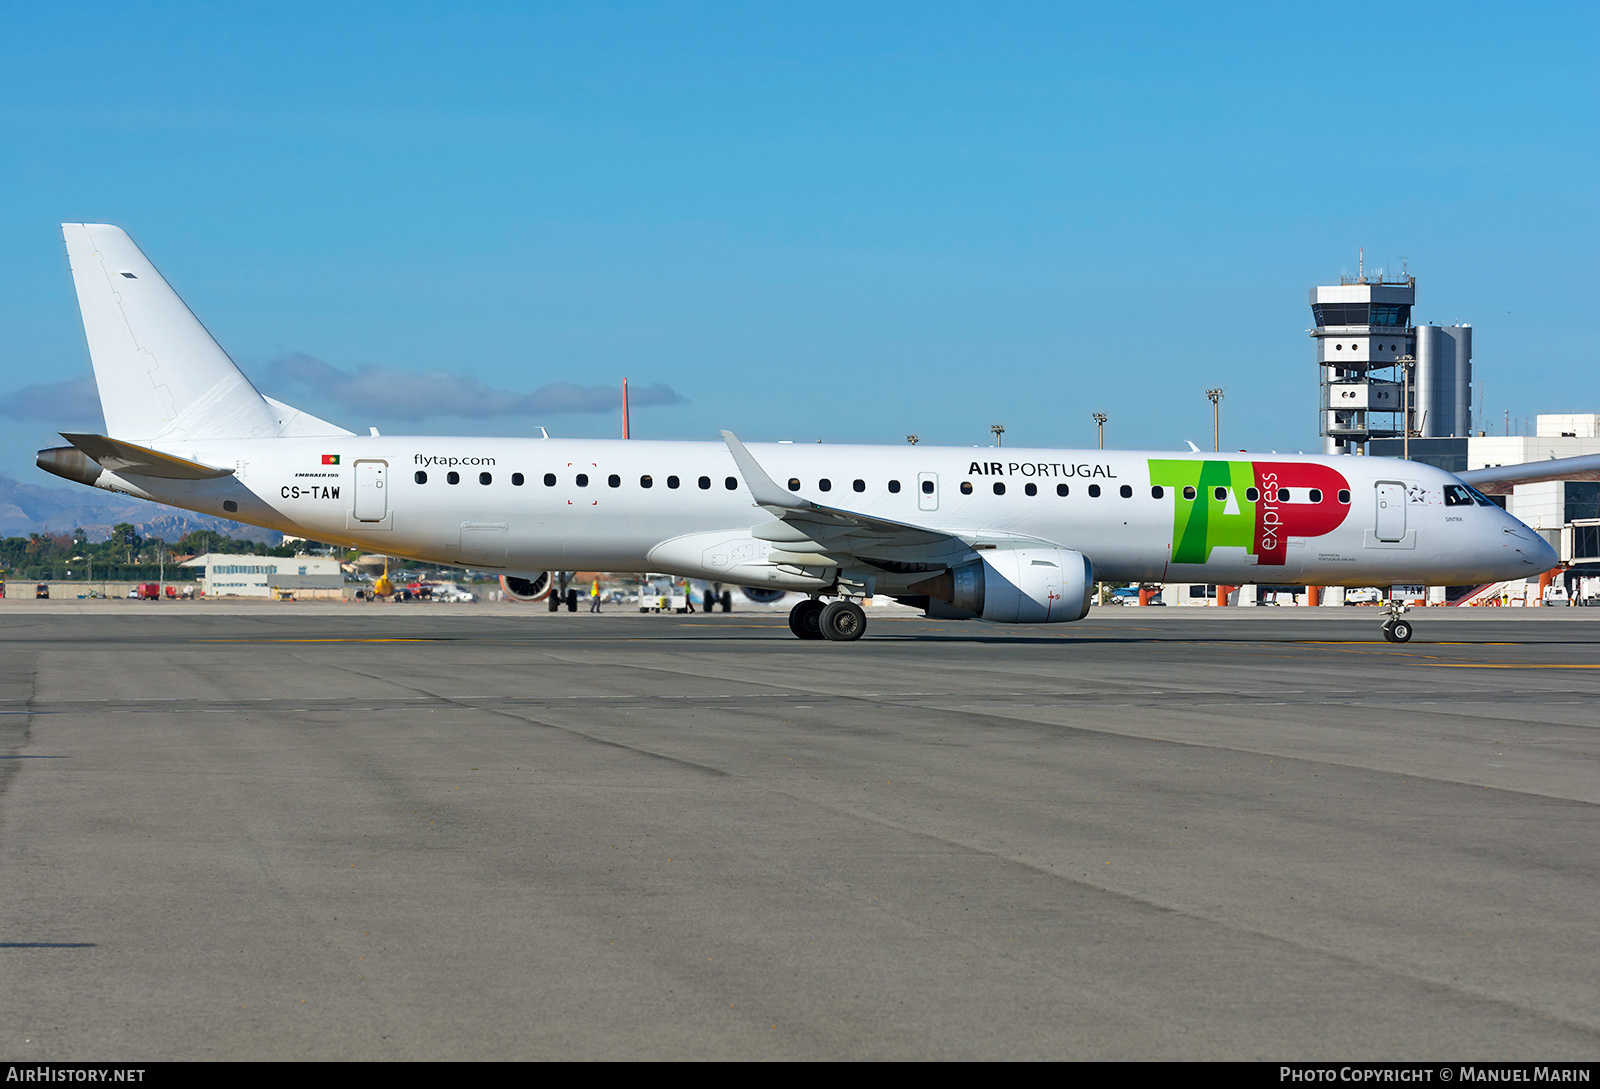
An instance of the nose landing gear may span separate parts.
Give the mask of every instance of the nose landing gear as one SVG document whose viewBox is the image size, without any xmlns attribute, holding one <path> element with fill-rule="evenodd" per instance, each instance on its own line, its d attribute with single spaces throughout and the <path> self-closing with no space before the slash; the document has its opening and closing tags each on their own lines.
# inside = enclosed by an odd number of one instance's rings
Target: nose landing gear
<svg viewBox="0 0 1600 1089">
<path fill-rule="evenodd" d="M 1388 614 L 1388 618 L 1382 626 L 1385 639 L 1390 642 L 1399 643 L 1404 643 L 1409 641 L 1412 635 L 1412 624 L 1401 617 L 1410 607 L 1402 603 L 1392 602 L 1386 606 L 1385 610 Z"/>
</svg>

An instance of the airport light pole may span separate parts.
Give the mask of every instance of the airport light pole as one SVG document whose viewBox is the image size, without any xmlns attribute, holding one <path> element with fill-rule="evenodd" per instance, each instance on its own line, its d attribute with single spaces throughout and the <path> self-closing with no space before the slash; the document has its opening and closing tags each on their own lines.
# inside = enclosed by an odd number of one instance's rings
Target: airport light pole
<svg viewBox="0 0 1600 1089">
<path fill-rule="evenodd" d="M 916 434 L 910 434 L 905 437 L 908 444 L 915 445 L 918 443 L 920 437 Z"/>
<path fill-rule="evenodd" d="M 991 425 L 990 429 L 995 435 L 997 442 L 997 447 L 1003 446 L 1003 435 L 1006 429 L 1003 424 L 996 423 Z"/>
<path fill-rule="evenodd" d="M 1214 449 L 1220 453 L 1220 402 L 1224 395 L 1224 390 L 1220 388 L 1215 388 L 1206 390 L 1206 395 L 1212 404 L 1214 421 Z"/>
<path fill-rule="evenodd" d="M 1403 373 L 1403 411 L 1402 415 L 1403 433 L 1403 459 L 1409 461 L 1409 440 L 1412 435 L 1412 411 L 1410 387 L 1415 358 L 1408 354 L 1400 357 L 1397 362 Z"/>
<path fill-rule="evenodd" d="M 1099 448 L 1104 450 L 1104 437 L 1103 428 L 1109 417 L 1105 413 L 1101 412 L 1096 412 L 1092 414 L 1092 418 L 1097 424 Z"/>
</svg>

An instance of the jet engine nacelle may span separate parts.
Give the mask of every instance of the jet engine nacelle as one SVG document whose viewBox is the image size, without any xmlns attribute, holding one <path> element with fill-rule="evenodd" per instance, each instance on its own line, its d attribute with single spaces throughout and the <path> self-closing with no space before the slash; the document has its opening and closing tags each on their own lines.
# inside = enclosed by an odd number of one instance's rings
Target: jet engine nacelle
<svg viewBox="0 0 1600 1089">
<path fill-rule="evenodd" d="M 500 580 L 505 596 L 514 601 L 528 603 L 542 601 L 549 596 L 555 581 L 551 572 L 540 572 L 531 578 L 509 575 L 501 575 Z"/>
<path fill-rule="evenodd" d="M 1087 614 L 1094 585 L 1092 565 L 1080 552 L 1067 549 L 1031 548 L 1025 549 L 984 551 L 979 558 L 951 569 L 951 607 L 995 623 L 1056 623 L 1080 620 Z"/>
</svg>

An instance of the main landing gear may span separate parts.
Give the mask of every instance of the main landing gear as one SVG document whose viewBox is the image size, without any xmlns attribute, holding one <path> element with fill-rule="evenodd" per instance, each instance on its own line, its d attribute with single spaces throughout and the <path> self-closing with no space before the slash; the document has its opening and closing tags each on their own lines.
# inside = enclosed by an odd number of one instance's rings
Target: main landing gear
<svg viewBox="0 0 1600 1089">
<path fill-rule="evenodd" d="M 790 611 L 789 624 L 792 632 L 800 639 L 825 639 L 833 641 L 855 641 L 865 632 L 867 623 L 864 610 L 852 600 L 842 599 L 826 604 L 816 598 L 809 598 L 800 602 Z"/>
<path fill-rule="evenodd" d="M 1391 602 L 1385 607 L 1389 617 L 1382 626 L 1385 640 L 1396 643 L 1404 643 L 1409 641 L 1412 635 L 1412 626 L 1410 622 L 1402 619 L 1404 613 L 1408 610 L 1409 606 L 1399 603 Z"/>
</svg>

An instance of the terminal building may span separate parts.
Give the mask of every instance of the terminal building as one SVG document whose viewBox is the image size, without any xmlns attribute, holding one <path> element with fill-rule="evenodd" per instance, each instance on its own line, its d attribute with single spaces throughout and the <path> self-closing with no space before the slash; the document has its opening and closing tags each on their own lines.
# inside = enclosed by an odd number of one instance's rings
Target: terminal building
<svg viewBox="0 0 1600 1089">
<path fill-rule="evenodd" d="M 339 561 L 335 558 L 300 555 L 291 558 L 251 555 L 207 553 L 185 562 L 183 566 L 204 568 L 201 578 L 206 597 L 235 596 L 274 598 L 287 593 L 300 598 L 342 598 L 344 581 Z"/>
<path fill-rule="evenodd" d="M 1600 577 L 1600 480 L 1562 480 L 1518 485 L 1505 498 L 1507 511 L 1543 535 L 1573 571 L 1586 576 Z M 1499 436 L 1477 435 L 1461 440 L 1467 470 L 1600 454 L 1600 414 L 1543 414 L 1536 417 L 1534 436 Z M 1428 460 L 1413 452 L 1413 460 Z"/>
</svg>

